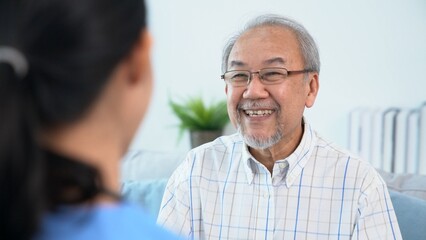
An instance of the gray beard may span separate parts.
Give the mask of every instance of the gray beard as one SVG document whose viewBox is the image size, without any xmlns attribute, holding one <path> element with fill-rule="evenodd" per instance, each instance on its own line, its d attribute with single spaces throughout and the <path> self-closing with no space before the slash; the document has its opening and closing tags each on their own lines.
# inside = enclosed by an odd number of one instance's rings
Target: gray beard
<svg viewBox="0 0 426 240">
<path fill-rule="evenodd" d="M 242 137 L 244 142 L 250 147 L 257 149 L 266 149 L 276 144 L 281 140 L 283 133 L 283 131 L 279 123 L 277 124 L 276 128 L 276 132 L 271 136 L 266 138 L 262 138 L 257 136 L 252 135 L 248 135 L 245 130 L 241 123 L 241 118 L 240 114 L 238 114 L 237 127 L 238 132 Z"/>
</svg>

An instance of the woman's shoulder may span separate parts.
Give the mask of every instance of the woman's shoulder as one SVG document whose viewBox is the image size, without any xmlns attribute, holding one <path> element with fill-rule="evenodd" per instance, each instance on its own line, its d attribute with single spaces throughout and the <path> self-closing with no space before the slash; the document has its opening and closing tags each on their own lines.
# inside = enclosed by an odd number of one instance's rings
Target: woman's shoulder
<svg viewBox="0 0 426 240">
<path fill-rule="evenodd" d="M 62 207 L 48 214 L 44 217 L 40 233 L 35 239 L 45 240 L 52 239 L 76 240 L 97 239 L 109 239 L 113 240 L 118 239 L 179 239 L 170 233 L 156 225 L 155 219 L 138 205 L 124 202 L 117 204 L 101 204 L 89 207 Z"/>
</svg>

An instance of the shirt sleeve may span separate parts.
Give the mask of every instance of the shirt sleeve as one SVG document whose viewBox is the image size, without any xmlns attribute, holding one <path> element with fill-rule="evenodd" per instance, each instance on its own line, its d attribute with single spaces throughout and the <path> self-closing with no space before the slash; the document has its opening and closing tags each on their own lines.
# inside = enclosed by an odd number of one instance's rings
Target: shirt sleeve
<svg viewBox="0 0 426 240">
<path fill-rule="evenodd" d="M 183 237 L 187 237 L 189 239 L 192 234 L 191 218 L 190 214 L 191 210 L 189 178 L 189 161 L 188 157 L 173 173 L 168 182 L 165 190 L 160 208 L 159 214 L 157 219 L 157 223 L 177 234 Z"/>
<path fill-rule="evenodd" d="M 352 239 L 402 239 L 398 223 L 387 187 L 384 181 L 378 173 L 372 168 L 371 168 L 364 180 L 358 206 L 358 218 L 356 222 Z"/>
</svg>

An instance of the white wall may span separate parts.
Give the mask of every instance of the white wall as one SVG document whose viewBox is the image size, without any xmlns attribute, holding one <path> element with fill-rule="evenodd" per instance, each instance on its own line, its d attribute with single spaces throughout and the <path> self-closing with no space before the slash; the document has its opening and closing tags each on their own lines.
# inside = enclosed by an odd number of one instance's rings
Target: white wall
<svg viewBox="0 0 426 240">
<path fill-rule="evenodd" d="M 150 27 L 154 37 L 153 57 L 155 77 L 155 87 L 150 109 L 133 142 L 132 147 L 161 151 L 189 151 L 189 136 L 184 134 L 181 143 L 177 142 L 178 130 L 176 126 L 178 121 L 172 113 L 167 103 L 169 96 L 176 98 L 200 94 L 207 100 L 225 99 L 224 84 L 220 77 L 221 53 L 227 38 L 242 27 L 251 17 L 264 13 L 274 13 L 286 15 L 302 23 L 313 36 L 319 46 L 322 65 L 320 77 L 320 91 L 315 106 L 305 112 L 312 125 L 325 137 L 347 147 L 347 127 L 349 111 L 359 106 L 385 107 L 389 106 L 416 107 L 426 100 L 426 0 L 355 0 L 345 1 L 323 0 L 300 0 L 296 1 L 284 0 L 213 0 L 209 1 L 195 0 L 148 0 Z M 231 127 L 227 132 L 233 132 Z"/>
</svg>

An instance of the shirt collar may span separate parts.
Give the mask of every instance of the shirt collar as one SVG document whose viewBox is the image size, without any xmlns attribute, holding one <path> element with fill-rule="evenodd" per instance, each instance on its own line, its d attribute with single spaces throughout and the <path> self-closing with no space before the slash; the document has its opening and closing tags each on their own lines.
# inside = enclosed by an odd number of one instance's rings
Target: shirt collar
<svg viewBox="0 0 426 240">
<path fill-rule="evenodd" d="M 309 124 L 308 124 L 304 118 L 304 132 L 300 143 L 294 152 L 287 157 L 286 159 L 289 165 L 289 169 L 286 178 L 286 182 L 287 188 L 291 186 L 296 178 L 300 175 L 303 169 L 310 158 L 312 154 L 317 141 L 317 138 L 315 133 Z"/>
<path fill-rule="evenodd" d="M 307 123 L 305 118 L 303 119 L 304 125 L 304 130 L 302 138 L 300 143 L 293 153 L 288 156 L 285 160 L 287 161 L 289 166 L 285 181 L 288 188 L 292 185 L 294 181 L 301 173 L 308 160 L 312 154 L 314 148 L 317 140 L 316 134 L 308 123 Z M 260 164 L 252 155 L 248 150 L 248 146 L 244 143 L 242 146 L 242 159 L 244 162 L 244 167 L 246 174 L 248 183 L 251 184 L 257 171 L 256 165 Z"/>
</svg>

